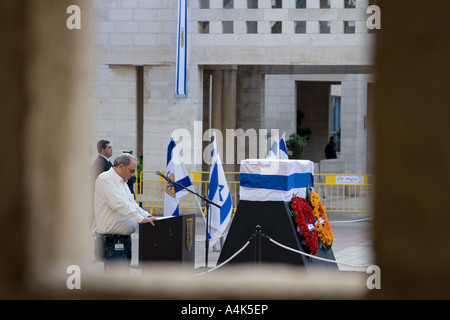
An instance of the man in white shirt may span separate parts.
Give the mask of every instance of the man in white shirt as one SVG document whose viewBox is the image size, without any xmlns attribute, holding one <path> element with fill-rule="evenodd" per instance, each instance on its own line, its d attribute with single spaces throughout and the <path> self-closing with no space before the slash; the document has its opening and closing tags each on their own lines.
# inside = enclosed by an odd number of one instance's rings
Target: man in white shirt
<svg viewBox="0 0 450 320">
<path fill-rule="evenodd" d="M 123 154 L 116 158 L 113 167 L 99 175 L 95 184 L 94 209 L 96 226 L 97 238 L 98 251 L 105 261 L 105 271 L 109 268 L 113 262 L 119 260 L 126 261 L 129 267 L 131 260 L 131 234 L 136 231 L 138 223 L 150 223 L 154 225 L 155 218 L 137 204 L 127 184 L 127 180 L 134 176 L 137 169 L 137 160 L 130 154 Z"/>
</svg>

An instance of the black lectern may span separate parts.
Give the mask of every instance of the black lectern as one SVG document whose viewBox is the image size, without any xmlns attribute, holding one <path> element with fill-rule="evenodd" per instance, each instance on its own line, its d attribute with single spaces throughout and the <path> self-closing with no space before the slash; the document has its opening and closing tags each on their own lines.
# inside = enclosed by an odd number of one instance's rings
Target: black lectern
<svg viewBox="0 0 450 320">
<path fill-rule="evenodd" d="M 192 266 L 194 270 L 195 262 L 195 214 L 188 214 L 175 217 L 163 218 L 159 220 L 155 221 L 155 227 L 148 223 L 139 225 L 139 263 L 148 261 L 157 262 L 182 262 L 183 268 Z"/>
</svg>

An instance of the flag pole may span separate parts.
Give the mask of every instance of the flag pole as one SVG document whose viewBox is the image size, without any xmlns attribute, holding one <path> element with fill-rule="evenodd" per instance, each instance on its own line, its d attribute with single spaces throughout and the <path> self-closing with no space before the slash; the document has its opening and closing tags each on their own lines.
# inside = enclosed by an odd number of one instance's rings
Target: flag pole
<svg viewBox="0 0 450 320">
<path fill-rule="evenodd" d="M 201 215 L 206 223 L 206 217 L 205 219 L 204 212 L 203 213 L 201 205 L 197 197 L 195 197 L 197 203 L 201 213 Z"/>
<path fill-rule="evenodd" d="M 206 216 L 205 223 L 206 227 L 205 232 L 205 273 L 209 272 L 208 271 L 209 242 L 209 238 L 208 233 L 209 233 L 210 211 L 210 207 L 207 201 L 206 206 Z M 211 142 L 212 134 L 212 99 L 213 77 L 211 73 L 209 76 L 209 130 L 210 140 Z M 212 161 L 212 157 L 211 156 L 210 162 Z"/>
<path fill-rule="evenodd" d="M 207 201 L 206 206 L 206 224 L 205 222 L 206 227 L 205 234 L 206 232 L 205 243 L 205 273 L 209 272 L 208 271 L 209 245 L 209 235 L 208 237 L 209 229 L 209 223 L 210 215 L 209 211 L 210 209 L 210 205 Z"/>
</svg>

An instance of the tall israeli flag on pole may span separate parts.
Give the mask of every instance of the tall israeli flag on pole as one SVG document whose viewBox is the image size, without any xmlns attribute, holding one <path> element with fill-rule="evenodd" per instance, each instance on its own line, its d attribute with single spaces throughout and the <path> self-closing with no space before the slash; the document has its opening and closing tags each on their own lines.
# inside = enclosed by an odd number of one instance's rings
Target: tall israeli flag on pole
<svg viewBox="0 0 450 320">
<path fill-rule="evenodd" d="M 266 159 L 278 159 L 279 157 L 279 145 L 278 141 L 274 140 L 271 146 L 267 156 Z"/>
<path fill-rule="evenodd" d="M 167 159 L 166 176 L 178 183 L 187 188 L 193 188 L 192 183 L 186 170 L 183 162 L 180 156 L 174 140 L 170 134 L 167 155 Z M 164 216 L 179 216 L 179 199 L 189 192 L 179 186 L 170 184 L 169 182 L 166 182 L 165 187 L 164 214 Z"/>
<path fill-rule="evenodd" d="M 284 132 L 281 139 L 280 138 L 279 147 L 279 159 L 288 159 L 288 154 L 285 139 L 285 132 Z"/>
<path fill-rule="evenodd" d="M 216 242 L 226 229 L 232 217 L 232 199 L 229 190 L 222 164 L 216 143 L 216 138 L 214 133 L 213 148 L 210 169 L 210 174 L 208 195 L 208 199 L 223 207 L 219 208 L 213 205 L 210 205 L 207 219 L 210 219 L 208 235 L 209 242 L 209 246 L 213 247 Z"/>
<path fill-rule="evenodd" d="M 179 0 L 178 7 L 177 39 L 176 66 L 176 74 L 175 95 L 179 97 L 186 96 L 187 94 L 187 87 L 186 80 L 187 72 L 186 73 L 187 56 L 187 0 Z"/>
<path fill-rule="evenodd" d="M 285 134 L 284 132 L 282 138 L 278 141 L 274 140 L 266 158 L 267 159 L 288 159 L 288 155 L 287 150 L 285 139 Z"/>
</svg>

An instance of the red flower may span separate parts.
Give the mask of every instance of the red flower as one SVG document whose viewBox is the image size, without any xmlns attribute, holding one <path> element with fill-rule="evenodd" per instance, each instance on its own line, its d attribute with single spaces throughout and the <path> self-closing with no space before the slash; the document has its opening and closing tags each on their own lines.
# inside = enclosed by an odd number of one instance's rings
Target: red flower
<svg viewBox="0 0 450 320">
<path fill-rule="evenodd" d="M 312 224 L 314 227 L 314 218 L 313 211 L 311 207 L 308 202 L 304 199 L 299 197 L 294 197 L 291 203 L 293 209 L 296 215 L 295 218 L 295 222 L 298 224 L 297 229 L 301 232 L 301 236 L 306 243 L 309 252 L 314 255 L 318 252 L 318 240 L 317 233 L 315 227 L 311 232 L 308 227 L 308 224 Z"/>
</svg>

